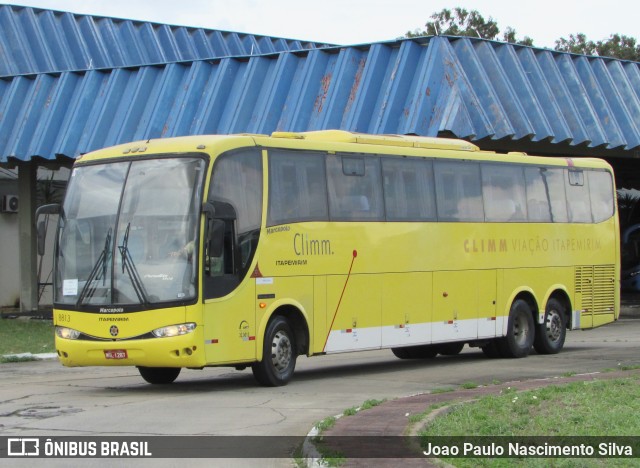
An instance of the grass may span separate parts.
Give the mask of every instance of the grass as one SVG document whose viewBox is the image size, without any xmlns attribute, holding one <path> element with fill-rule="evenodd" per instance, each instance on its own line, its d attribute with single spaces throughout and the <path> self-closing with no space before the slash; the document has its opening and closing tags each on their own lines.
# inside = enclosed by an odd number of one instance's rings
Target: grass
<svg viewBox="0 0 640 468">
<path fill-rule="evenodd" d="M 39 354 L 40 353 L 51 353 L 55 351 L 54 342 L 54 331 L 52 321 L 36 320 L 8 319 L 0 319 L 0 362 L 14 362 L 21 359 L 1 357 L 5 355 L 27 353 Z"/>
<path fill-rule="evenodd" d="M 322 420 L 315 425 L 318 435 L 312 439 L 315 446 L 321 457 L 320 463 L 324 466 L 333 467 L 338 467 L 345 463 L 346 459 L 339 451 L 332 450 L 323 444 L 323 433 L 330 429 L 336 424 L 338 417 L 331 416 Z M 377 406 L 388 400 L 384 399 L 380 400 L 374 399 L 370 399 L 365 401 L 362 405 L 353 407 L 346 409 L 340 417 L 346 417 L 355 415 L 360 411 L 367 410 Z M 294 458 L 296 464 L 300 467 L 300 455 Z"/>
<path fill-rule="evenodd" d="M 454 407 L 447 413 L 434 419 L 419 434 L 422 442 L 434 436 L 464 436 L 468 435 L 497 437 L 503 436 L 525 437 L 530 436 L 575 436 L 579 437 L 596 436 L 637 436 L 640 432 L 640 384 L 640 375 L 629 378 L 578 382 L 562 385 L 555 385 L 532 391 L 518 392 L 510 388 L 497 395 L 485 396 L 476 401 Z M 459 467 L 489 466 L 494 467 L 527 466 L 602 466 L 602 459 L 580 459 L 577 465 L 576 460 L 562 459 L 506 459 L 477 458 L 457 459 L 447 458 L 447 463 Z M 616 466 L 637 466 L 637 460 L 615 459 Z"/>
<path fill-rule="evenodd" d="M 473 382 L 466 382 L 461 385 L 461 387 L 464 389 L 473 389 L 478 387 L 479 386 L 477 383 Z"/>
<path fill-rule="evenodd" d="M 452 392 L 456 390 L 456 388 L 454 387 L 444 387 L 442 388 L 436 388 L 430 391 L 431 394 L 438 394 Z"/>
<path fill-rule="evenodd" d="M 343 416 L 352 416 L 356 414 L 358 412 L 359 408 L 355 406 L 347 409 L 343 412 Z"/>
<path fill-rule="evenodd" d="M 332 428 L 335 424 L 337 420 L 337 418 L 333 416 L 331 416 L 322 420 L 315 425 L 315 427 L 317 430 L 319 434 L 321 434 L 326 431 Z"/>
<path fill-rule="evenodd" d="M 371 399 L 366 401 L 361 405 L 352 407 L 347 409 L 343 412 L 342 416 L 354 416 L 357 412 L 370 409 L 383 403 L 387 400 L 385 399 L 381 400 Z M 322 420 L 315 425 L 315 427 L 318 431 L 319 435 L 328 430 L 332 428 L 335 424 L 338 418 L 333 416 L 331 416 Z"/>
<path fill-rule="evenodd" d="M 367 400 L 361 405 L 360 410 L 367 410 L 379 405 L 388 400 L 384 399 L 380 400 L 373 399 L 369 399 L 371 400 Z"/>
</svg>

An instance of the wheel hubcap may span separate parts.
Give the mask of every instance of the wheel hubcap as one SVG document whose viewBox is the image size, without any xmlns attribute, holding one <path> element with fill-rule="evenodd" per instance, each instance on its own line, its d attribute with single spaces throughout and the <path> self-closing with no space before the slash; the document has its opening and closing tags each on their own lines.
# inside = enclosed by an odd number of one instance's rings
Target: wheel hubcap
<svg viewBox="0 0 640 468">
<path fill-rule="evenodd" d="M 527 321 L 524 317 L 518 317 L 514 323 L 514 337 L 516 342 L 521 346 L 525 344 L 527 340 L 527 337 L 529 333 Z"/>
<path fill-rule="evenodd" d="M 556 341 L 560 338 L 561 334 L 562 321 L 559 314 L 557 310 L 552 310 L 548 312 L 546 322 L 546 331 L 548 338 L 552 341 Z"/>
<path fill-rule="evenodd" d="M 285 370 L 290 364 L 292 356 L 292 348 L 290 339 L 286 334 L 280 331 L 274 337 L 272 344 L 272 362 L 276 370 L 281 371 Z"/>
</svg>

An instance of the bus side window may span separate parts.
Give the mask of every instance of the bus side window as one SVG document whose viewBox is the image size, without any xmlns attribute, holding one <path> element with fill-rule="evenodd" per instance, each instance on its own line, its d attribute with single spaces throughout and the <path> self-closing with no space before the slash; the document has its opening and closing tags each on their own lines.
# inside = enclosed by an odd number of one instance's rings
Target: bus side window
<svg viewBox="0 0 640 468">
<path fill-rule="evenodd" d="M 525 192 L 524 174 L 522 168 L 518 166 L 511 166 L 496 164 L 482 164 L 483 195 L 486 221 L 504 222 L 522 222 L 527 220 L 527 210 Z"/>
<path fill-rule="evenodd" d="M 454 221 L 479 222 L 484 221 L 480 167 L 479 163 L 436 161 L 434 166 L 438 213 L 438 220 L 443 221 Z"/>
<path fill-rule="evenodd" d="M 548 169 L 537 167 L 525 167 L 526 190 L 528 217 L 529 222 L 552 222 L 551 211 L 548 196 L 548 191 L 543 173 Z"/>
<path fill-rule="evenodd" d="M 324 158 L 324 154 L 308 152 L 288 152 L 284 150 L 269 150 L 269 169 L 270 177 L 267 225 L 272 226 L 294 222 L 311 221 L 328 221 L 327 191 Z"/>
<path fill-rule="evenodd" d="M 375 157 L 364 157 L 329 155 L 327 159 L 327 166 L 329 201 L 330 215 L 331 219 L 337 221 L 382 221 L 384 217 L 379 159 Z"/>
<path fill-rule="evenodd" d="M 567 199 L 565 187 L 565 169 L 561 168 L 545 168 L 541 174 L 548 194 L 551 212 L 551 221 L 564 223 L 569 222 L 567 206 Z"/>
<path fill-rule="evenodd" d="M 566 182 L 569 221 L 579 223 L 591 223 L 592 221 L 590 196 L 589 191 L 588 180 L 584 175 L 584 171 L 571 169 L 566 171 L 567 177 Z"/>
<path fill-rule="evenodd" d="M 594 222 L 598 223 L 606 220 L 613 216 L 615 204 L 614 203 L 614 192 L 612 178 L 608 171 L 588 171 L 588 179 L 591 192 L 591 206 Z"/>
<path fill-rule="evenodd" d="M 382 162 L 386 213 L 388 221 L 427 221 L 436 219 L 435 194 L 433 175 L 433 163 L 429 160 L 424 160 L 397 158 L 383 158 Z"/>
</svg>

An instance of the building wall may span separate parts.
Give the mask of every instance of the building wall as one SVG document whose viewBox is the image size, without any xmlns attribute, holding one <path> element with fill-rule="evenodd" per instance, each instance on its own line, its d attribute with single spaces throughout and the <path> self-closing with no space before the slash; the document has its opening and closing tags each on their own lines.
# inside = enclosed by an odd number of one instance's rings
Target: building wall
<svg viewBox="0 0 640 468">
<path fill-rule="evenodd" d="M 0 212 L 0 307 L 19 307 L 21 290 L 20 285 L 20 270 L 22 266 L 20 261 L 19 230 L 19 219 L 20 207 L 17 213 L 6 213 Z M 61 201 L 63 193 L 59 186 L 65 183 L 69 176 L 69 170 L 64 168 L 56 171 L 50 171 L 41 168 L 38 172 L 39 189 L 38 194 L 38 205 Z M 37 256 L 37 267 L 40 272 L 39 283 L 52 283 L 52 266 L 54 242 L 58 216 L 50 216 L 48 224 L 45 253 L 43 257 Z M 7 194 L 18 195 L 18 184 L 17 179 L 0 179 L 0 199 Z M 39 305 L 52 305 L 52 286 L 42 286 L 39 290 Z"/>
<path fill-rule="evenodd" d="M 0 213 L 0 307 L 10 307 L 19 306 L 20 289 L 19 256 L 19 238 L 18 215 L 14 213 Z M 10 194 L 17 194 L 18 190 L 17 181 L 13 180 L 0 180 L 0 197 Z"/>
</svg>

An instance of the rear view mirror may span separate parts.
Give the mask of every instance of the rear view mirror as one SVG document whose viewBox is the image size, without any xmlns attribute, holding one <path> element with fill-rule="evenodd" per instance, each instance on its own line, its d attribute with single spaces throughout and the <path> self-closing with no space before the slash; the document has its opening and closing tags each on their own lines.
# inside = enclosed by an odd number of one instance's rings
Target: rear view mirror
<svg viewBox="0 0 640 468">
<path fill-rule="evenodd" d="M 35 219 L 37 223 L 37 249 L 38 255 L 43 256 L 45 253 L 46 229 L 46 221 L 38 221 L 38 218 L 42 215 L 59 214 L 61 211 L 61 204 L 49 204 L 41 206 L 36 210 Z"/>
<path fill-rule="evenodd" d="M 43 256 L 45 253 L 46 229 L 46 225 L 45 221 L 39 221 L 37 225 L 37 251 L 39 256 Z"/>
<path fill-rule="evenodd" d="M 226 202 L 216 200 L 212 200 L 203 204 L 203 211 L 206 215 L 206 242 L 209 257 L 221 257 L 224 252 L 224 244 L 226 227 L 227 223 L 233 223 L 236 219 L 236 212 L 232 205 Z"/>
<path fill-rule="evenodd" d="M 225 221 L 217 219 L 210 220 L 208 235 L 207 239 L 208 243 L 208 252 L 210 257 L 222 257 L 224 248 L 225 226 Z"/>
</svg>

